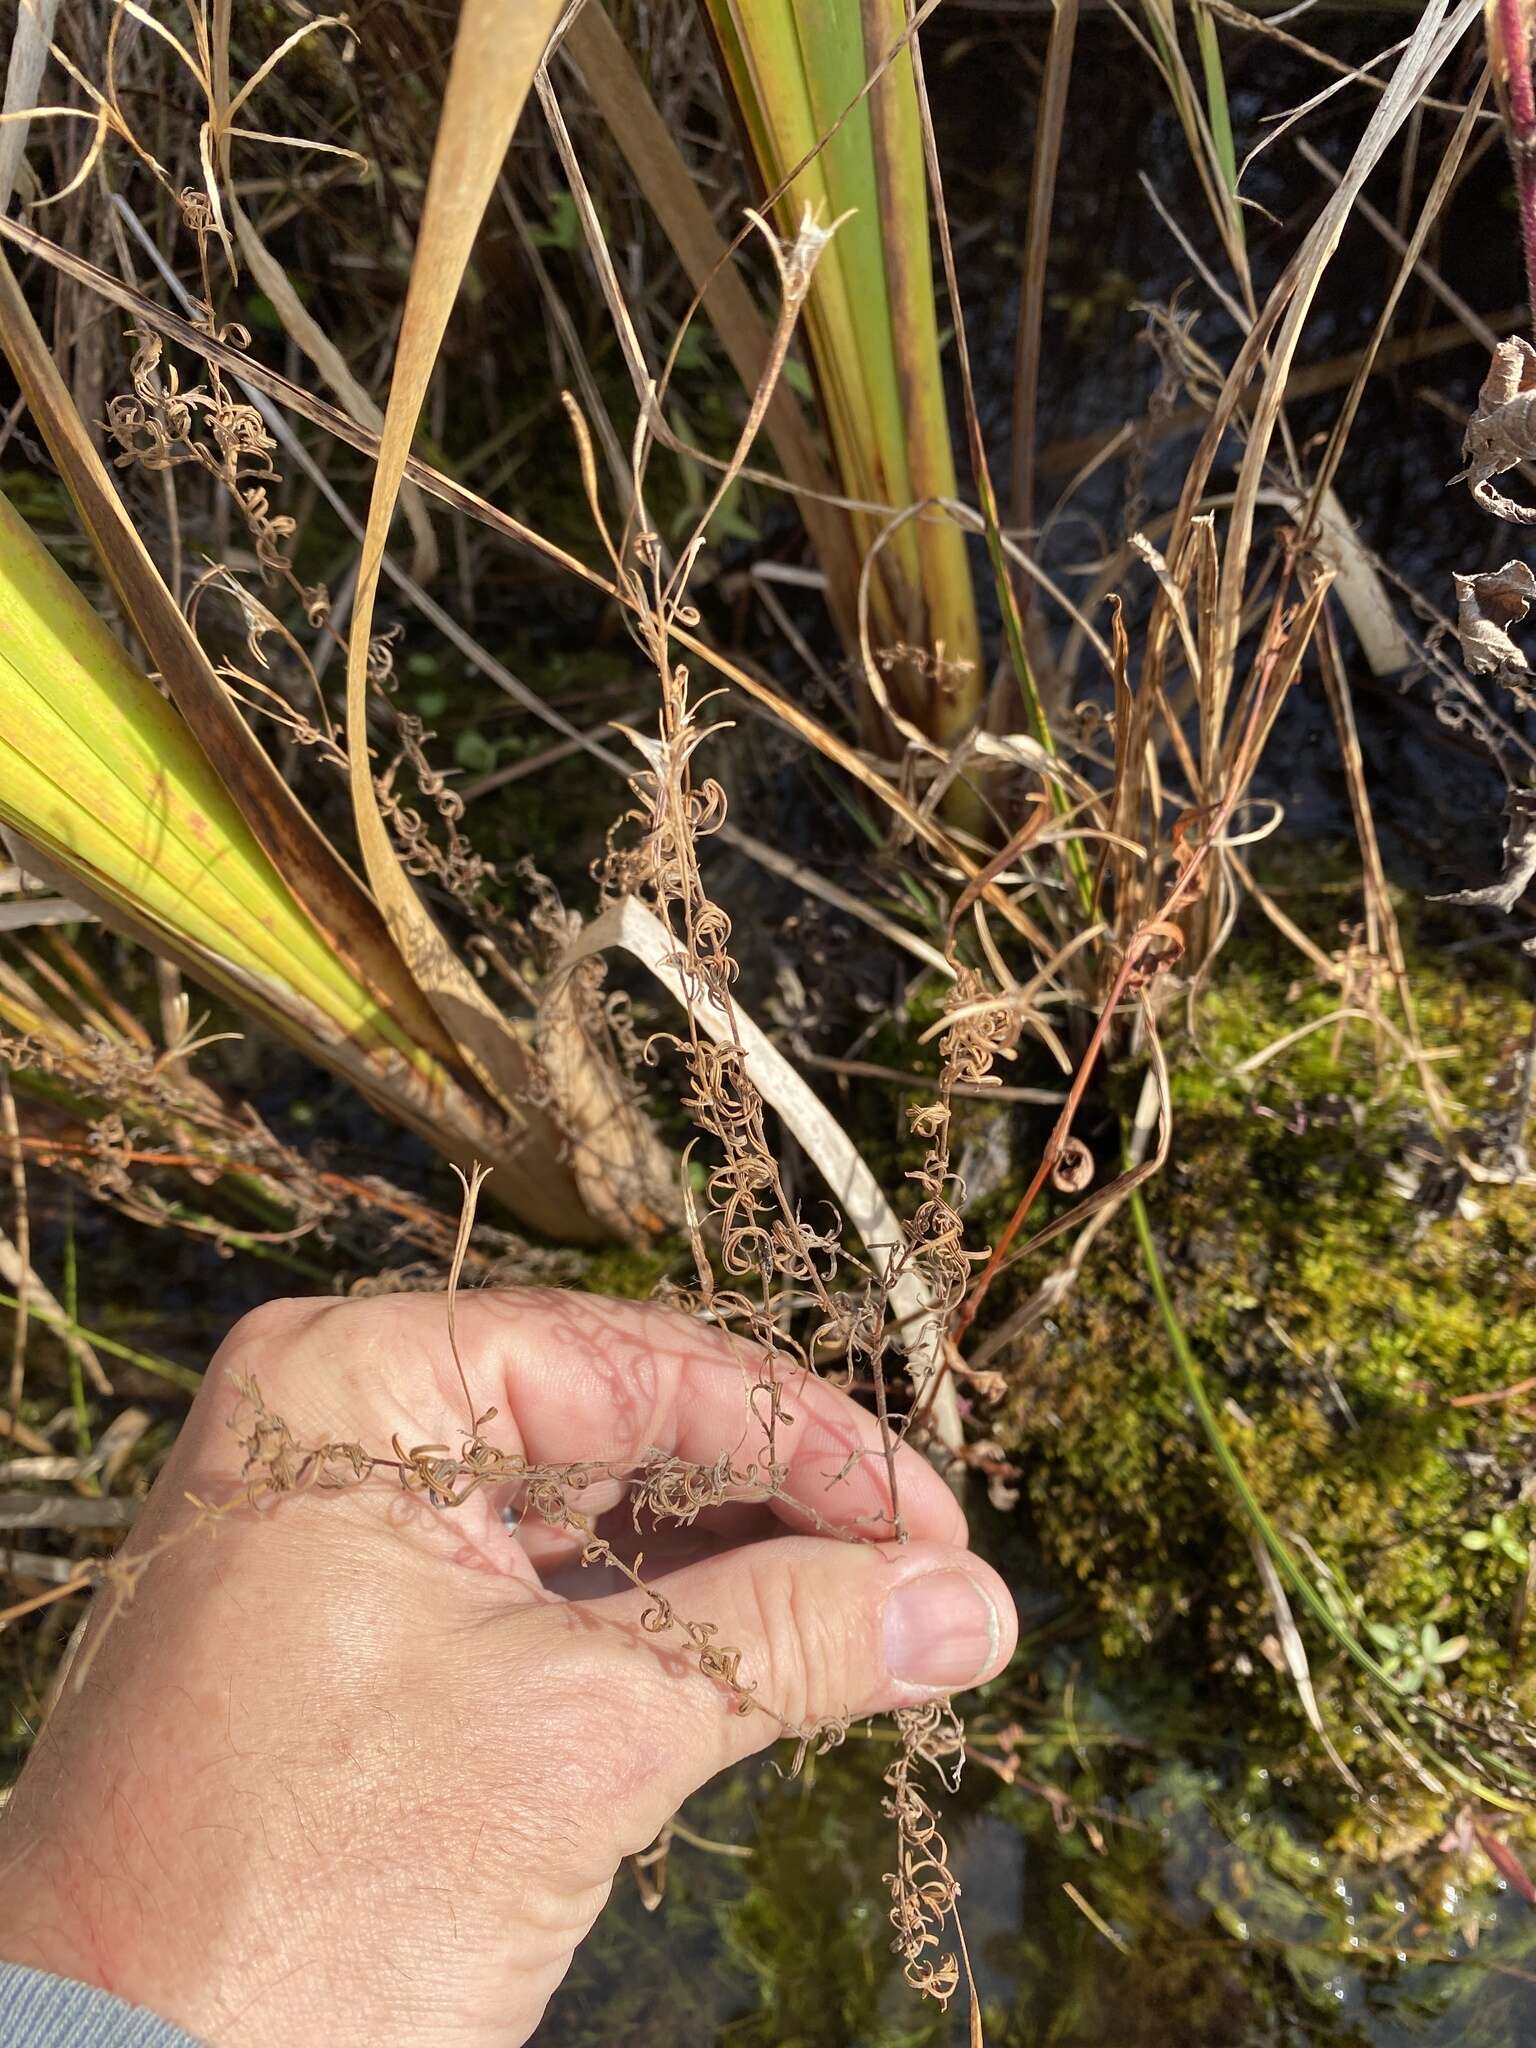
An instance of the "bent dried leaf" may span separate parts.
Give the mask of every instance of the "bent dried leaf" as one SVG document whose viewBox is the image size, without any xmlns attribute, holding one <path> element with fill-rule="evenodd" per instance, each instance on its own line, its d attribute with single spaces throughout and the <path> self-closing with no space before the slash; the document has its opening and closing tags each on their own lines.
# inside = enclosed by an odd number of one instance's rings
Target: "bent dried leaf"
<svg viewBox="0 0 1536 2048">
<path fill-rule="evenodd" d="M 1536 791 L 1516 790 L 1510 792 L 1506 802 L 1506 826 L 1503 849 L 1503 871 L 1498 881 L 1482 888 L 1457 892 L 1434 899 L 1457 905 L 1497 908 L 1509 913 L 1536 875 Z"/>
<path fill-rule="evenodd" d="M 1510 627 L 1523 622 L 1536 595 L 1536 576 L 1525 562 L 1513 559 L 1495 571 L 1453 577 L 1458 603 L 1458 635 L 1469 674 L 1500 674 L 1509 670 L 1528 671 L 1529 663 L 1511 636 Z"/>
<path fill-rule="evenodd" d="M 676 941 L 657 917 L 634 896 L 624 896 L 586 926 L 560 963 L 565 971 L 616 944 L 643 963 L 716 1043 L 740 1041 L 749 1077 L 821 1173 L 838 1204 L 875 1264 L 884 1270 L 912 1376 L 920 1397 L 939 1371 L 945 1356 L 942 1318 L 921 1270 L 899 1256 L 904 1242 L 902 1228 L 882 1188 L 849 1138 L 797 1071 L 736 1002 L 727 1011 L 679 959 Z M 932 1413 L 937 1435 L 947 1444 L 963 1440 L 954 1379 L 944 1374 L 933 1392 Z"/>
<path fill-rule="evenodd" d="M 613 1052 L 600 963 L 586 959 L 568 973 L 558 967 L 541 990 L 533 1040 L 553 1098 L 570 1133 L 570 1158 L 579 1189 L 593 1218 L 621 1239 L 658 1233 L 681 1220 L 675 1163 L 662 1143 Z M 573 912 L 563 915 L 565 947 L 579 939 L 582 922 Z"/>
<path fill-rule="evenodd" d="M 1536 454 L 1536 349 L 1522 337 L 1512 336 L 1498 343 L 1479 395 L 1478 405 L 1468 421 L 1462 452 L 1466 466 L 1451 481 L 1467 481 L 1475 499 L 1490 514 L 1516 524 L 1536 524 L 1536 508 L 1524 507 L 1495 490 L 1489 480 L 1514 468 Z"/>
<path fill-rule="evenodd" d="M 517 1178 L 557 1184 L 577 1235 L 586 1211 L 570 1160 L 539 1103 L 544 1091 L 529 1049 L 445 940 L 406 873 L 384 822 L 370 764 L 367 734 L 368 654 L 387 538 L 406 470 L 411 442 L 449 318 L 484 211 L 559 9 L 556 0 L 510 9 L 493 0 L 468 0 L 461 13 L 406 300 L 359 566 L 347 668 L 347 738 L 352 805 L 368 877 L 393 938 L 415 981 L 447 1027 L 470 1068 L 521 1133 Z"/>
</svg>

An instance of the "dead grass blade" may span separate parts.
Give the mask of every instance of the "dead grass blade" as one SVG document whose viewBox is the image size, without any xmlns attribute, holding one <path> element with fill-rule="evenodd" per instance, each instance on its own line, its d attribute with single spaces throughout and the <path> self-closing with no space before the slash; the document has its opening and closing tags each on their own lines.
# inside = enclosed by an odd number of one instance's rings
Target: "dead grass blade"
<svg viewBox="0 0 1536 2048">
<path fill-rule="evenodd" d="M 1307 1719 L 1335 1770 L 1356 1796 L 1363 1796 L 1363 1788 L 1340 1756 L 1323 1719 L 1316 1696 L 1305 1645 L 1294 1618 L 1281 1576 L 1268 1549 L 1255 1529 L 1248 1530 L 1248 1540 L 1255 1564 L 1274 1617 L 1278 1647 Z"/>
<path fill-rule="evenodd" d="M 1180 539 L 1203 494 L 1217 450 L 1245 384 L 1263 359 L 1265 375 L 1256 400 L 1227 528 L 1215 622 L 1218 687 L 1224 690 L 1237 656 L 1257 503 L 1290 372 L 1307 316 L 1360 190 L 1439 69 L 1480 14 L 1481 0 L 1462 0 L 1448 11 L 1448 0 L 1432 0 L 1422 13 L 1340 182 L 1250 330 L 1187 477 L 1174 530 Z"/>
<path fill-rule="evenodd" d="M 19 0 L 8 63 L 3 106 L 4 121 L 0 123 L 0 215 L 8 209 L 25 152 L 29 124 L 27 115 L 35 106 L 44 73 L 58 0 Z"/>
<path fill-rule="evenodd" d="M 350 790 L 365 867 L 389 930 L 417 982 L 479 1080 L 526 1136 L 534 1073 L 527 1049 L 444 939 L 401 864 L 382 817 L 370 763 L 367 729 L 369 651 L 383 556 L 419 413 L 477 230 L 559 8 L 555 0 L 510 10 L 491 0 L 470 0 L 460 17 L 396 355 L 356 584 L 347 668 L 347 728 Z"/>
</svg>

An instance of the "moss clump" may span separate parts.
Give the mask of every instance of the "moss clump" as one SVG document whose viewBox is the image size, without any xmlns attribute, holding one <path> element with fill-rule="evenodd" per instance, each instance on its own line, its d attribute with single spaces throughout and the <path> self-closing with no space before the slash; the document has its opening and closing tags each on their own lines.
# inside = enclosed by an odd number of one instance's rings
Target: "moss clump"
<svg viewBox="0 0 1536 2048">
<path fill-rule="evenodd" d="M 1245 1075 L 1234 1070 L 1270 1044 L 1339 1008 L 1336 988 L 1297 984 L 1298 955 L 1259 933 L 1227 955 L 1175 1065 L 1172 1161 L 1148 1197 L 1170 1284 L 1227 1434 L 1259 1499 L 1292 1544 L 1308 1544 L 1354 1602 L 1355 1624 L 1402 1632 L 1400 1652 L 1376 1636 L 1377 1653 L 1406 1665 L 1426 1621 L 1469 1644 L 1438 1671 L 1466 1698 L 1502 1689 L 1518 1675 L 1509 1650 L 1534 1523 L 1520 1495 L 1536 1441 L 1532 1404 L 1518 1397 L 1455 1405 L 1518 1384 L 1536 1369 L 1536 1231 L 1526 1190 L 1458 1181 L 1436 1158 L 1414 1069 L 1369 1023 L 1319 1029 Z M 1239 1506 L 1213 1462 L 1170 1354 L 1129 1227 L 1113 1227 L 1059 1316 L 1014 1361 L 1001 1438 L 1015 1451 L 1045 1549 L 1094 1596 L 1111 1652 L 1182 1641 L 1213 1670 L 1244 1674 L 1244 1696 L 1266 1717 L 1291 1692 L 1284 1678 L 1256 1691 L 1250 1676 L 1273 1629 Z M 1411 975 L 1422 1037 L 1466 1124 L 1497 1108 L 1530 1016 L 1529 999 L 1480 964 L 1475 982 L 1423 936 L 1412 936 Z M 1348 1672 L 1328 1669 L 1328 1645 L 1308 1631 L 1316 1678 L 1344 1704 Z"/>
</svg>

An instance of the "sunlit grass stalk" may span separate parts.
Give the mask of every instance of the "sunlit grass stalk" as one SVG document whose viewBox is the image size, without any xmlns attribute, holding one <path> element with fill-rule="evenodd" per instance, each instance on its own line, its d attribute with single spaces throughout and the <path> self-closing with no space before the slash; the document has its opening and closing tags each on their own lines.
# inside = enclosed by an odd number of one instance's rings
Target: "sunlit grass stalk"
<svg viewBox="0 0 1536 2048">
<path fill-rule="evenodd" d="M 325 932 L 299 901 L 175 709 L 140 671 L 9 503 L 0 496 L 0 611 L 7 628 L 0 646 L 0 821 L 124 929 L 182 964 L 199 980 L 350 1080 L 389 1114 L 456 1158 L 497 1157 L 515 1137 L 460 1073 L 446 1032 L 426 1042 L 417 1027 L 423 1012 L 402 960 L 397 1001 L 352 970 L 338 935 Z M 559 1233 L 594 1234 L 579 1205 L 561 1198 L 560 1175 L 544 1175 L 553 1196 L 542 1213 L 536 1196 L 527 1219 Z"/>
<path fill-rule="evenodd" d="M 772 191 L 806 158 L 775 207 L 776 225 L 791 239 L 808 207 L 821 223 L 842 222 L 818 267 L 802 321 L 835 465 L 847 496 L 897 509 L 955 496 L 955 469 L 946 407 L 931 263 L 926 179 L 909 50 L 890 56 L 906 30 L 901 0 L 837 0 L 813 13 L 786 0 L 704 0 L 727 79 L 763 185 Z M 905 523 L 882 542 L 883 521 L 869 513 L 854 517 L 860 548 L 880 550 L 872 602 L 877 637 L 943 655 L 943 683 L 896 677 L 902 707 L 938 739 L 952 738 L 972 722 L 981 700 L 980 636 L 964 536 L 936 512 Z"/>
<path fill-rule="evenodd" d="M 144 1372 L 190 1392 L 196 1393 L 202 1383 L 202 1375 L 195 1370 L 131 1346 L 65 1316 L 59 1316 L 33 1302 L 29 1304 L 29 1314 L 42 1323 L 64 1335 L 83 1339 L 100 1352 L 134 1366 Z M 0 1307 L 15 1311 L 20 1306 L 17 1297 L 0 1289 Z"/>
</svg>

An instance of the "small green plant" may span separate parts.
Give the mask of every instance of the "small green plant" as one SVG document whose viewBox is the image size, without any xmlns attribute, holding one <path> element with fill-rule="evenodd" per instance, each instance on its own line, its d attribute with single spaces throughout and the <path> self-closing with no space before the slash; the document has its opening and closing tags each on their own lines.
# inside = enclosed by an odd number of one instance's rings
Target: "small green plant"
<svg viewBox="0 0 1536 2048">
<path fill-rule="evenodd" d="M 1366 1626 L 1369 1637 L 1384 1654 L 1388 1674 L 1404 1693 L 1419 1694 L 1433 1681 L 1444 1682 L 1445 1667 L 1458 1661 L 1469 1647 L 1469 1636 L 1462 1634 L 1443 1639 L 1435 1620 L 1427 1619 L 1418 1624 L 1371 1623 Z"/>
<path fill-rule="evenodd" d="M 1462 1548 L 1474 1552 L 1495 1552 L 1522 1568 L 1526 1565 L 1528 1553 L 1527 1539 L 1516 1526 L 1514 1517 L 1500 1509 L 1492 1515 L 1486 1526 L 1467 1530 L 1460 1539 Z"/>
</svg>

